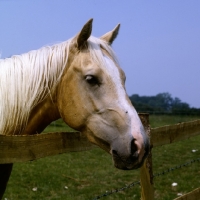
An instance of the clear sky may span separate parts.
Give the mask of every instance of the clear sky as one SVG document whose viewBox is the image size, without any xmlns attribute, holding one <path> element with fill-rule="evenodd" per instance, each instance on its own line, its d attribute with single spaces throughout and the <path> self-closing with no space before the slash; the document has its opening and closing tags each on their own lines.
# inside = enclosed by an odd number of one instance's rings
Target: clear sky
<svg viewBox="0 0 200 200">
<path fill-rule="evenodd" d="M 16 54 L 20 54 L 48 45 L 66 40 L 77 34 L 85 23 L 91 18 L 94 18 L 92 35 L 96 36 L 100 36 L 114 28 L 119 22 L 121 25 L 120 32 L 113 45 L 113 47 L 119 59 L 121 66 L 125 72 L 127 77 L 126 87 L 129 95 L 136 94 L 149 96 L 164 92 L 169 92 L 173 97 L 177 97 L 194 107 L 200 108 L 200 0 L 140 0 L 61 0 L 0 0 L 0 49 L 1 59 Z"/>
</svg>

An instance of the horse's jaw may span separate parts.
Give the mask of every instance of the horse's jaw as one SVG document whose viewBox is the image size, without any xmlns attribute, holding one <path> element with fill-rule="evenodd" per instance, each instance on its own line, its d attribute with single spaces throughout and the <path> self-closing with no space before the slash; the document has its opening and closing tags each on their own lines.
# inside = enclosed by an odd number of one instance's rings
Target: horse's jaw
<svg viewBox="0 0 200 200">
<path fill-rule="evenodd" d="M 126 170 L 130 170 L 135 169 L 141 167 L 144 161 L 148 154 L 149 150 L 149 140 L 145 140 L 144 142 L 140 141 L 141 137 L 135 138 L 133 136 L 129 128 L 126 129 L 125 126 L 119 133 L 119 129 L 110 125 L 108 119 L 106 122 L 103 118 L 102 120 L 98 117 L 94 117 L 89 120 L 88 121 L 87 127 L 85 133 L 90 142 L 91 142 L 103 149 L 111 155 L 113 160 L 114 166 L 119 169 Z M 140 131 L 145 131 L 142 127 Z M 144 132 L 142 135 L 147 133 Z"/>
</svg>

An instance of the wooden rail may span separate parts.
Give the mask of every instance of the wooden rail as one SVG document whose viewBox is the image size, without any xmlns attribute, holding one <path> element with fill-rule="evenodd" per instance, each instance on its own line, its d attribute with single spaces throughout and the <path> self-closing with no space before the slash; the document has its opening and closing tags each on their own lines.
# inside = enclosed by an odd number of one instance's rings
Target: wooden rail
<svg viewBox="0 0 200 200">
<path fill-rule="evenodd" d="M 200 188 L 198 188 L 194 190 L 193 191 L 186 194 L 175 199 L 173 200 L 199 200 L 200 198 Z"/>
<path fill-rule="evenodd" d="M 181 123 L 173 125 L 169 125 L 161 127 L 151 129 L 151 144 L 155 147 L 159 146 L 176 142 L 186 139 L 188 139 L 191 137 L 195 136 L 200 135 L 200 120 L 196 120 L 194 121 Z"/>
<path fill-rule="evenodd" d="M 10 136 L 0 135 L 0 164 L 22 162 L 34 160 L 45 157 L 59 154 L 68 152 L 81 151 L 89 150 L 96 147 L 90 143 L 84 135 L 79 132 L 56 132 L 54 133 L 50 133 L 37 135 L 23 136 Z"/>
</svg>

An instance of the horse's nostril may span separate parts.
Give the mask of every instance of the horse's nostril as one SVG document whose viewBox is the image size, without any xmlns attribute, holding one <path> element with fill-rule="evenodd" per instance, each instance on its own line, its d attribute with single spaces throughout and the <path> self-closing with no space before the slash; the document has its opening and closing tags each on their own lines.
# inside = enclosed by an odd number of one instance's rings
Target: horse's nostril
<svg viewBox="0 0 200 200">
<path fill-rule="evenodd" d="M 135 140 L 134 138 L 131 142 L 131 155 L 134 155 L 137 151 L 138 150 L 136 144 L 135 145 Z"/>
<path fill-rule="evenodd" d="M 112 150 L 112 154 L 114 155 L 118 155 L 116 150 Z"/>
</svg>

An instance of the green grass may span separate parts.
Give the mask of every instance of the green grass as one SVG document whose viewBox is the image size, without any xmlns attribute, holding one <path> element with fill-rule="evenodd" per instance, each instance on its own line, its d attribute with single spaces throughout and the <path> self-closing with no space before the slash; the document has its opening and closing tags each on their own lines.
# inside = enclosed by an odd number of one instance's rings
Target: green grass
<svg viewBox="0 0 200 200">
<path fill-rule="evenodd" d="M 74 131 L 73 129 L 66 125 L 62 119 L 60 119 L 56 121 L 51 123 L 47 128 L 46 126 L 46 129 L 42 132 L 46 133 L 51 132 L 60 132 L 64 131 L 62 132 Z"/>
<path fill-rule="evenodd" d="M 78 200 L 93 199 L 98 195 L 117 188 L 123 187 L 135 181 L 139 180 L 139 170 L 128 171 L 124 171 L 114 168 L 110 155 L 98 148 L 90 151 L 64 154 L 45 158 L 35 161 L 15 164 L 6 192 L 3 199 L 14 200 L 35 199 L 39 200 L 48 199 Z M 155 196 L 157 200 L 170 200 L 177 197 L 177 193 L 186 193 L 200 186 L 200 179 L 198 178 L 200 174 L 200 163 L 196 163 L 189 166 L 172 172 L 163 176 L 154 178 Z M 183 163 L 192 159 L 198 158 L 200 157 L 200 137 L 198 136 L 191 139 L 169 145 L 167 145 L 153 149 L 153 169 L 154 173 L 160 172 L 166 169 Z M 150 123 L 152 127 L 156 127 L 190 120 L 194 120 L 198 117 L 184 116 L 158 116 L 150 116 Z M 125 200 L 140 199 L 140 186 L 137 185 L 122 192 L 120 192 L 101 199 L 112 200 L 116 199 Z M 61 120 L 49 126 L 45 131 L 50 132 L 72 130 L 65 126 Z M 177 189 L 173 189 L 170 185 L 174 182 L 178 183 Z M 193 153 L 192 149 L 198 149 L 199 151 Z M 37 186 L 37 191 L 31 190 Z M 67 185 L 68 189 L 64 189 Z"/>
<path fill-rule="evenodd" d="M 192 121 L 198 119 L 200 119 L 200 116 L 180 115 L 170 116 L 172 115 L 150 115 L 149 119 L 150 123 L 150 124 L 152 128 L 157 127 L 168 125 L 184 122 Z"/>
</svg>

